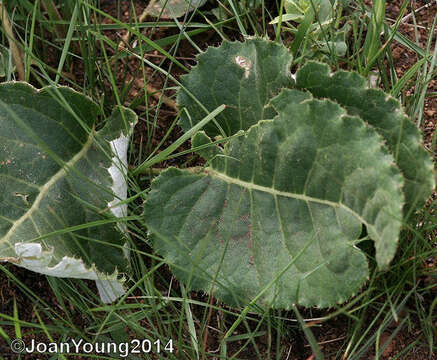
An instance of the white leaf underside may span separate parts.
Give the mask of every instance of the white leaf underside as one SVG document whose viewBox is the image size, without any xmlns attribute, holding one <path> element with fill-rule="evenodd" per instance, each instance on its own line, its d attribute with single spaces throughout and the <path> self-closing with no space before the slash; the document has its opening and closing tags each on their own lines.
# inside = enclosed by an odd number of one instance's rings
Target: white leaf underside
<svg viewBox="0 0 437 360">
<path fill-rule="evenodd" d="M 51 276 L 96 280 L 100 295 L 104 302 L 111 302 L 123 294 L 123 278 L 117 279 L 118 273 L 123 272 L 128 254 L 122 251 L 122 247 L 102 246 L 91 239 L 113 242 L 123 245 L 126 226 L 120 223 L 82 229 L 80 237 L 76 237 L 77 232 L 66 233 L 61 230 L 103 218 L 92 207 L 103 210 L 108 209 L 111 216 L 122 217 L 127 215 L 127 204 L 119 204 L 127 197 L 127 152 L 131 133 L 136 122 L 135 113 L 122 108 L 116 109 L 99 132 L 92 130 L 86 135 L 84 127 L 78 127 L 77 120 L 54 99 L 58 93 L 91 128 L 96 116 L 96 106 L 84 96 L 70 89 L 61 87 L 56 89 L 51 87 L 37 90 L 25 83 L 3 83 L 0 95 L 0 122 L 4 135 L 20 144 L 14 150 L 15 157 L 10 161 L 11 148 L 0 149 L 0 188 L 3 184 L 8 192 L 3 195 L 5 203 L 17 200 L 18 195 L 29 207 L 20 206 L 21 216 L 9 215 L 7 206 L 0 207 L 0 260 L 8 261 L 26 269 Z M 40 142 L 45 143 L 56 155 L 61 154 L 61 166 L 41 148 Z M 83 255 L 74 248 L 78 240 L 92 252 Z M 45 163 L 32 162 L 28 164 L 25 159 L 33 159 L 35 155 L 26 156 L 26 151 L 32 153 L 37 151 L 37 161 L 44 159 Z M 47 163 L 53 175 L 47 179 L 40 170 Z M 47 125 L 41 129 L 33 116 L 39 116 Z M 68 150 L 71 156 L 68 160 L 64 154 L 76 141 L 76 150 Z M 11 224 L 5 233 L 1 233 L 7 222 Z M 77 147 L 78 141 L 82 141 L 80 151 Z M 17 178 L 17 174 L 25 174 L 24 178 Z M 26 186 L 25 191 L 20 190 L 19 186 Z M 25 193 L 29 187 L 34 193 Z M 60 229 L 61 235 L 55 234 Z M 129 125 L 125 126 L 125 119 Z"/>
</svg>

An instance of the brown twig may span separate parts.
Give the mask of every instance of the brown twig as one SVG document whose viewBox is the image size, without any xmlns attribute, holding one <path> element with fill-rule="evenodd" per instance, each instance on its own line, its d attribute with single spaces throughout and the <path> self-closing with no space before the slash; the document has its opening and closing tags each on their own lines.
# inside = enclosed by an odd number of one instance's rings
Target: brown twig
<svg viewBox="0 0 437 360">
<path fill-rule="evenodd" d="M 118 50 L 122 50 L 123 49 L 123 45 L 129 42 L 130 36 L 130 31 L 128 30 L 125 35 L 122 36 L 121 41 L 120 41 L 118 46 Z M 140 16 L 138 20 L 139 23 L 143 22 L 146 18 L 148 14 L 148 13 L 145 9 L 142 14 Z"/>
<path fill-rule="evenodd" d="M 210 323 L 212 312 L 212 305 L 214 293 L 214 289 L 213 287 L 210 294 L 209 305 L 209 309 L 208 313 L 207 318 L 203 340 L 203 349 L 202 360 L 206 359 L 205 358 L 206 350 L 207 346 L 208 334 L 208 324 Z"/>
<path fill-rule="evenodd" d="M 161 91 L 152 86 L 149 82 L 146 86 L 147 93 L 148 93 L 157 100 L 160 101 L 169 107 L 177 112 L 178 111 L 178 107 L 176 102 L 172 99 L 161 93 Z"/>
<path fill-rule="evenodd" d="M 414 10 L 409 14 L 405 16 L 401 19 L 401 23 L 406 23 L 412 16 L 413 18 L 413 14 L 417 13 L 422 10 L 426 9 L 432 6 L 437 4 L 437 0 L 434 0 L 430 2 L 419 8 L 415 10 Z"/>
<path fill-rule="evenodd" d="M 178 107 L 176 102 L 172 99 L 163 94 L 162 92 L 149 83 L 147 83 L 145 89 L 147 92 L 149 94 L 157 100 L 160 101 L 166 105 L 170 108 L 177 112 L 178 111 Z M 121 39 L 118 50 L 125 50 L 126 52 L 126 48 L 130 50 L 130 51 L 134 51 L 133 50 L 128 42 L 125 38 L 120 36 Z M 120 47 L 122 43 L 123 44 L 127 47 Z M 125 59 L 120 60 L 125 63 Z"/>
</svg>

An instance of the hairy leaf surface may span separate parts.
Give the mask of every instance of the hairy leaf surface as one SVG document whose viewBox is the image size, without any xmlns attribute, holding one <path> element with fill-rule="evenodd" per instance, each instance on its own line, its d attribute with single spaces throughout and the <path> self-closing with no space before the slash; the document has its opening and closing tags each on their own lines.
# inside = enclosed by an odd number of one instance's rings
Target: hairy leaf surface
<svg viewBox="0 0 437 360">
<path fill-rule="evenodd" d="M 404 212 L 407 217 L 416 209 L 423 206 L 435 185 L 434 178 L 432 174 L 432 161 L 423 146 L 421 135 L 414 123 L 405 115 L 398 101 L 381 90 L 367 87 L 365 79 L 358 74 L 341 70 L 331 75 L 329 67 L 325 64 L 309 62 L 297 72 L 296 87 L 310 91 L 315 97 L 328 98 L 345 107 L 349 114 L 358 116 L 377 130 L 384 139 L 396 162 L 402 172 L 405 179 L 404 191 L 406 198 Z"/>
<path fill-rule="evenodd" d="M 24 83 L 5 83 L 0 86 L 0 213 L 0 259 L 12 262 L 28 269 L 51 276 L 108 280 L 116 280 L 117 273 L 125 270 L 127 263 L 122 247 L 125 240 L 115 222 L 106 225 L 86 227 L 80 230 L 64 232 L 64 229 L 112 217 L 125 215 L 125 206 L 116 206 L 119 201 L 126 198 L 127 187 L 125 177 L 127 148 L 132 127 L 136 120 L 135 114 L 125 109 L 116 109 L 99 132 L 94 129 L 99 109 L 92 101 L 70 89 L 49 87 L 39 91 Z"/>
<path fill-rule="evenodd" d="M 364 223 L 375 242 L 377 260 L 380 266 L 386 266 L 394 255 L 401 225 L 403 197 L 401 190 L 403 180 L 391 156 L 385 149 L 382 138 L 359 118 L 350 116 L 338 105 L 330 101 L 312 99 L 311 94 L 293 90 L 286 90 L 271 102 L 279 114 L 272 120 L 259 121 L 242 136 L 233 138 L 224 148 L 224 156 L 214 157 L 211 166 L 198 174 L 170 168 L 155 180 L 145 206 L 145 220 L 153 236 L 156 249 L 171 265 L 176 276 L 196 289 L 211 291 L 214 287 L 214 295 L 227 303 L 241 305 L 245 304 L 261 292 L 260 305 L 287 309 L 295 302 L 302 305 L 325 307 L 344 301 L 360 289 L 368 275 L 365 255 L 355 246 Z"/>
<path fill-rule="evenodd" d="M 246 130 L 261 119 L 268 119 L 274 116 L 273 112 L 266 110 L 265 106 L 273 96 L 277 95 L 281 89 L 292 84 L 292 80 L 289 73 L 289 66 L 291 62 L 291 56 L 286 48 L 275 43 L 259 39 L 253 39 L 244 43 L 233 43 L 225 42 L 218 48 L 210 48 L 198 57 L 198 65 L 192 69 L 188 75 L 183 76 L 181 81 L 183 86 L 178 94 L 178 102 L 181 107 L 185 107 L 189 115 L 183 113 L 180 123 L 181 127 L 186 131 L 223 103 L 229 107 L 216 118 L 219 127 L 211 121 L 204 129 L 209 136 L 222 135 L 231 135 L 240 130 Z"/>
<path fill-rule="evenodd" d="M 211 48 L 199 56 L 198 63 L 184 79 L 177 99 L 184 110 L 180 125 L 186 131 L 199 121 L 208 113 L 223 103 L 227 106 L 225 111 L 192 139 L 193 148 L 207 160 L 208 167 L 198 174 L 172 169 L 161 174 L 152 184 L 152 190 L 145 206 L 145 219 L 157 250 L 171 266 L 176 276 L 196 289 L 203 289 L 231 304 L 245 304 L 256 297 L 262 305 L 288 309 L 293 302 L 304 305 L 328 306 L 345 301 L 363 285 L 368 273 L 365 255 L 355 246 L 364 236 L 374 241 L 376 262 L 380 268 L 386 268 L 394 256 L 401 227 L 416 208 L 422 205 L 434 185 L 431 160 L 421 144 L 419 132 L 404 113 L 398 102 L 380 90 L 366 88 L 364 79 L 356 74 L 342 71 L 330 75 L 328 66 L 312 62 L 298 70 L 295 83 L 289 77 L 290 55 L 284 47 L 261 39 L 250 39 L 242 43 L 224 43 L 218 48 Z M 223 148 L 209 138 L 220 134 L 235 135 Z"/>
</svg>

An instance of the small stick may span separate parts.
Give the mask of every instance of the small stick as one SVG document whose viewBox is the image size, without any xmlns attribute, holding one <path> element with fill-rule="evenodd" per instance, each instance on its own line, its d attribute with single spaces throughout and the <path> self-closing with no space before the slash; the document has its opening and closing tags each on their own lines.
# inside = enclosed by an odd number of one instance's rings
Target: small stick
<svg viewBox="0 0 437 360">
<path fill-rule="evenodd" d="M 149 83 L 146 84 L 146 89 L 147 93 L 148 93 L 157 100 L 160 101 L 166 105 L 170 108 L 177 112 L 178 111 L 178 107 L 176 102 L 172 99 L 161 93 L 161 91 L 157 89 Z M 121 40 L 118 49 L 126 51 L 129 50 L 133 51 L 133 50 L 127 41 L 122 37 L 121 36 Z M 119 47 L 122 43 L 127 47 Z M 120 60 L 124 62 L 125 62 L 125 59 Z"/>
<path fill-rule="evenodd" d="M 123 35 L 120 42 L 119 41 L 118 49 L 121 50 L 123 49 L 123 45 L 129 42 L 130 36 L 130 31 L 128 30 L 125 35 Z M 146 10 L 144 10 L 142 14 L 140 16 L 138 20 L 139 23 L 143 22 L 146 18 L 148 14 Z"/>
<path fill-rule="evenodd" d="M 209 302 L 209 309 L 206 322 L 207 326 L 205 327 L 205 331 L 203 339 L 203 349 L 202 360 L 204 360 L 207 346 L 208 334 L 208 330 L 209 326 L 208 325 L 211 319 L 212 311 L 212 306 L 214 291 L 214 287 L 212 287 Z"/>
<path fill-rule="evenodd" d="M 437 4 L 437 0 L 431 1 L 433 2 L 428 3 L 421 7 L 416 10 L 414 10 L 409 14 L 405 16 L 401 19 L 401 23 L 405 23 L 407 20 L 413 16 L 413 13 L 418 13 L 420 11 L 428 8 L 435 4 Z"/>
<path fill-rule="evenodd" d="M 6 8 L 2 1 L 0 1 L 0 20 L 3 24 L 4 29 L 8 39 L 14 61 L 18 74 L 19 80 L 24 81 L 25 79 L 25 75 L 24 66 L 21 54 L 19 49 L 16 44 L 16 40 L 13 34 L 12 27 L 7 14 Z"/>
<path fill-rule="evenodd" d="M 146 88 L 147 92 L 157 100 L 159 101 L 160 100 L 166 105 L 177 112 L 178 111 L 178 107 L 176 102 L 172 99 L 163 94 L 149 83 L 147 83 Z"/>
</svg>

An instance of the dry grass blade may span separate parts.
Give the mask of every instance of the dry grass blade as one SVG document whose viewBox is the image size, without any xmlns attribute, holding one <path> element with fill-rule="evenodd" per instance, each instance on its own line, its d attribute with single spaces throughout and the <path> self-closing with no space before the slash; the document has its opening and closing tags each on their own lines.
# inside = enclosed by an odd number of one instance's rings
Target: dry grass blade
<svg viewBox="0 0 437 360">
<path fill-rule="evenodd" d="M 23 58 L 19 49 L 16 44 L 16 40 L 13 33 L 11 24 L 8 16 L 6 7 L 2 1 L 0 1 L 0 21 L 3 25 L 4 30 L 7 36 L 10 46 L 17 71 L 18 72 L 19 80 L 24 81 L 25 79 L 25 74 L 24 69 Z"/>
</svg>

